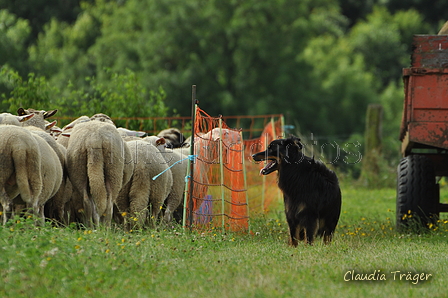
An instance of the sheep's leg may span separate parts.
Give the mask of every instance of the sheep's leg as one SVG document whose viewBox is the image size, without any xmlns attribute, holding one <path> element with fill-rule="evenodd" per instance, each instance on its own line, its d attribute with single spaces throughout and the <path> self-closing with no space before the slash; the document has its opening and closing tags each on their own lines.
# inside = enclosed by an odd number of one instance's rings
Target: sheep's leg
<svg viewBox="0 0 448 298">
<path fill-rule="evenodd" d="M 113 212 L 113 202 L 111 188 L 109 180 L 108 182 L 107 180 L 105 184 L 106 188 L 106 212 L 104 218 L 104 223 L 107 225 L 105 226 L 110 226 L 111 224 Z"/>
<path fill-rule="evenodd" d="M 43 208 L 40 208 L 37 200 L 32 200 L 29 204 L 27 201 L 26 206 L 29 213 L 30 211 L 34 219 L 35 225 L 42 225 L 42 224 L 44 220 Z"/>
<path fill-rule="evenodd" d="M 142 228 L 145 224 L 148 216 L 148 204 L 149 198 L 148 198 L 144 196 L 142 198 L 138 197 L 131 197 L 130 200 L 130 210 L 132 215 L 137 218 L 138 223 Z"/>
<path fill-rule="evenodd" d="M 92 215 L 93 219 L 93 223 L 95 227 L 98 227 L 100 223 L 100 216 L 97 209 L 95 203 L 91 201 Z"/>
<path fill-rule="evenodd" d="M 44 206 L 45 205 L 40 205 L 42 206 L 38 206 L 39 211 L 39 215 L 38 220 L 35 221 L 36 225 L 44 226 L 45 224 Z"/>
<path fill-rule="evenodd" d="M 129 210 L 131 215 L 135 218 L 137 218 L 137 222 L 140 227 L 143 227 L 147 224 L 149 215 L 148 207 L 150 206 L 151 182 L 144 179 L 135 179 L 129 184 L 130 186 L 127 192 L 129 200 Z"/>
<path fill-rule="evenodd" d="M 156 223 L 162 207 L 162 203 L 164 202 L 155 202 L 151 204 L 151 225 L 154 226 L 155 226 Z"/>
<path fill-rule="evenodd" d="M 65 211 L 65 204 L 60 204 L 62 205 L 57 207 L 57 211 L 59 218 L 59 219 L 63 224 L 68 225 L 69 223 L 67 219 L 68 216 L 67 215 Z"/>
<path fill-rule="evenodd" d="M 178 206 L 179 205 L 177 201 L 169 196 L 166 201 L 167 202 L 165 211 L 164 216 L 163 218 L 165 223 L 170 223 L 172 220 L 172 215 L 175 210 Z"/>
<path fill-rule="evenodd" d="M 0 200 L 3 210 L 3 215 L 2 213 L 3 221 L 3 225 L 5 225 L 7 221 L 8 221 L 12 214 L 13 204 L 12 200 L 9 197 L 4 187 L 2 187 L 0 195 Z"/>
<path fill-rule="evenodd" d="M 163 218 L 165 223 L 167 224 L 171 222 L 172 218 L 172 212 L 169 208 L 169 206 L 167 206 L 167 207 L 164 214 L 164 218 Z"/>
<path fill-rule="evenodd" d="M 91 227 L 93 223 L 93 205 L 87 192 L 87 189 L 84 189 L 83 192 L 83 204 L 85 216 L 85 223 L 87 227 Z"/>
</svg>

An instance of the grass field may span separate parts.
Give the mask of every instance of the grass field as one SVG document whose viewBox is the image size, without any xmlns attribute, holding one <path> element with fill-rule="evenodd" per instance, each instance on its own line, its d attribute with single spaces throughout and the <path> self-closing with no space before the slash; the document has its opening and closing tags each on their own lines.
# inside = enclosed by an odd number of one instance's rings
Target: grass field
<svg viewBox="0 0 448 298">
<path fill-rule="evenodd" d="M 237 297 L 447 297 L 448 269 L 448 221 L 442 220 L 438 228 L 424 235 L 402 234 L 395 231 L 395 189 L 370 190 L 348 186 L 343 187 L 343 205 L 341 218 L 333 244 L 326 246 L 319 242 L 312 246 L 301 245 L 295 249 L 287 245 L 287 230 L 282 210 L 273 211 L 268 217 L 252 219 L 251 223 L 252 231 L 251 235 L 230 233 L 223 235 L 220 230 L 204 233 L 185 231 L 178 227 L 170 227 L 158 231 L 154 230 L 126 232 L 120 229 L 79 230 L 74 228 L 34 227 L 29 220 L 17 219 L 0 229 L 0 297 Z M 361 281 L 354 279 L 368 278 L 377 280 Z"/>
</svg>

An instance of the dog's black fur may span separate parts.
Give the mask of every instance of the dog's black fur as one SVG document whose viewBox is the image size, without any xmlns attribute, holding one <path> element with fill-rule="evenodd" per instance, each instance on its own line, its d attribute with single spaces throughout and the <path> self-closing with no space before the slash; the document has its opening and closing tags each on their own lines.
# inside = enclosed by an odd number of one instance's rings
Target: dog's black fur
<svg viewBox="0 0 448 298">
<path fill-rule="evenodd" d="M 278 186 L 283 191 L 286 217 L 290 232 L 290 243 L 294 246 L 298 246 L 298 240 L 312 244 L 316 236 L 323 237 L 325 244 L 330 242 L 339 219 L 341 208 L 341 192 L 336 174 L 322 163 L 304 155 L 301 150 L 303 146 L 299 138 L 292 136 L 286 139 L 273 140 L 265 151 L 257 153 L 251 157 L 256 161 L 270 161 L 261 171 L 261 175 L 267 175 L 278 170 Z"/>
</svg>

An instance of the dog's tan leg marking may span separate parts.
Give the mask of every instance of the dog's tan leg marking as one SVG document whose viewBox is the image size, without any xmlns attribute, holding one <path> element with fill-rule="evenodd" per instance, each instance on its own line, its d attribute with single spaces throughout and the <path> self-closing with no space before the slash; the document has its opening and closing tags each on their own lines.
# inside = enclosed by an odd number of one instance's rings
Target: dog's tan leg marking
<svg viewBox="0 0 448 298">
<path fill-rule="evenodd" d="M 324 232 L 323 238 L 324 244 L 328 245 L 329 244 L 330 244 L 332 240 L 332 236 L 334 235 L 330 234 L 327 234 Z"/>
<path fill-rule="evenodd" d="M 298 245 L 298 241 L 302 241 L 303 239 L 304 238 L 300 236 L 301 232 L 303 229 L 303 227 L 299 225 L 296 228 L 294 235 L 291 234 L 291 231 L 290 233 L 290 237 L 289 244 L 295 247 Z"/>
<path fill-rule="evenodd" d="M 301 202 L 298 206 L 298 213 L 302 212 L 306 207 L 306 204 L 302 202 L 302 204 Z"/>
</svg>

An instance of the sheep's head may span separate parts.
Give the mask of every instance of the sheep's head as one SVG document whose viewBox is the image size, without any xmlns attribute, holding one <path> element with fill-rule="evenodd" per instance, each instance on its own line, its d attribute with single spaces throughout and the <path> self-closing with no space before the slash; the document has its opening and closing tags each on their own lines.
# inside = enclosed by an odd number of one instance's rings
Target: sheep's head
<svg viewBox="0 0 448 298">
<path fill-rule="evenodd" d="M 46 119 L 52 116 L 57 113 L 58 110 L 57 109 L 48 111 L 42 110 L 37 110 L 30 108 L 26 110 L 22 108 L 19 108 L 17 111 L 18 115 L 21 116 L 32 114 L 34 114 L 38 116 L 41 116 L 42 119 Z"/>
<path fill-rule="evenodd" d="M 130 130 L 122 127 L 118 127 L 117 129 L 121 136 L 124 137 L 130 136 L 135 137 L 143 137 L 147 135 L 146 133 L 147 132 L 141 131 Z"/>
<path fill-rule="evenodd" d="M 167 143 L 167 147 L 173 148 L 177 148 L 182 147 L 183 143 L 184 145 L 185 138 L 184 136 L 179 129 L 175 128 L 167 128 L 169 129 L 162 130 L 157 136 L 165 138 L 165 139 Z"/>
<path fill-rule="evenodd" d="M 0 124 L 12 125 L 21 126 L 21 122 L 27 121 L 28 120 L 34 116 L 34 114 L 25 115 L 23 116 L 19 116 L 13 115 L 9 113 L 1 113 L 0 116 Z"/>
<path fill-rule="evenodd" d="M 165 152 L 165 148 L 167 147 L 166 141 L 163 137 L 153 136 L 148 136 L 144 138 L 143 137 L 143 141 L 149 142 L 151 144 L 156 147 L 159 151 L 164 152 Z"/>
<path fill-rule="evenodd" d="M 70 123 L 63 127 L 64 132 L 66 130 L 72 129 L 76 124 L 86 122 L 91 121 L 89 117 L 84 115 L 76 119 Z"/>
<path fill-rule="evenodd" d="M 112 120 L 108 115 L 100 113 L 93 115 L 90 119 L 90 120 L 95 121 L 99 121 L 109 123 L 115 126 L 114 122 Z"/>
<path fill-rule="evenodd" d="M 36 126 L 40 128 L 45 130 L 45 119 L 46 119 L 52 116 L 57 113 L 58 109 L 48 111 L 42 110 L 36 110 L 31 108 L 27 109 L 19 108 L 17 111 L 18 115 L 21 116 L 31 115 L 31 114 L 35 115 L 31 121 L 27 121 L 22 125 L 29 126 Z"/>
</svg>

